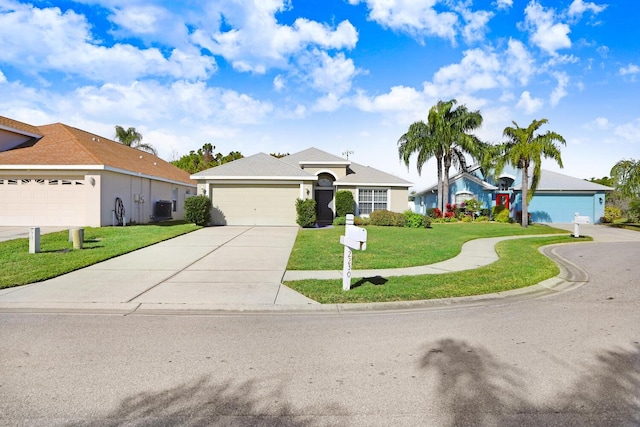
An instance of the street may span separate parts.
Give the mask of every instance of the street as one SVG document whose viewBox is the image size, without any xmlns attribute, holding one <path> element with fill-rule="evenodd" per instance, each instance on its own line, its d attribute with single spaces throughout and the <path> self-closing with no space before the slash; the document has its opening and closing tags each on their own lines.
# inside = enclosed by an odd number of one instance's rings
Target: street
<svg viewBox="0 0 640 427">
<path fill-rule="evenodd" d="M 193 316 L 174 316 L 0 313 L 0 424 L 5 425 L 282 425 L 299 426 L 336 425 L 354 426 L 389 425 L 426 426 L 593 425 L 640 426 L 640 264 L 640 244 L 632 243 L 591 243 L 558 247 L 555 252 L 589 272 L 589 283 L 575 290 L 541 298 L 475 307 L 456 306 L 414 310 L 335 313 L 234 313 Z"/>
</svg>

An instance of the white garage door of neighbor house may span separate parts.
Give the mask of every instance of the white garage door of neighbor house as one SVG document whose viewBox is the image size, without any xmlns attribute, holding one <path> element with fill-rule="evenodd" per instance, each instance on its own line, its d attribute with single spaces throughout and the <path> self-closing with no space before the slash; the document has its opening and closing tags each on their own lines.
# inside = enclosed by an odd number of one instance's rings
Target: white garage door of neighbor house
<svg viewBox="0 0 640 427">
<path fill-rule="evenodd" d="M 295 202 L 300 196 L 300 185 L 294 184 L 290 185 L 256 185 L 252 186 L 242 185 L 215 185 L 212 189 L 212 204 L 222 212 L 228 225 L 285 225 L 289 226 L 296 225 L 296 215 Z"/>
<path fill-rule="evenodd" d="M 5 226 L 84 226 L 85 208 L 85 191 L 84 180 L 72 179 L 26 179 L 18 178 L 12 179 L 0 178 L 0 225 Z"/>
</svg>

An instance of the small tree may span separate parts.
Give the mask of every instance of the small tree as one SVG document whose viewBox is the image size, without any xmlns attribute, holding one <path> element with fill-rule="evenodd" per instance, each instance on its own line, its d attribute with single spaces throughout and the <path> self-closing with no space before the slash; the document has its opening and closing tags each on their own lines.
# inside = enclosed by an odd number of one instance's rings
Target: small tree
<svg viewBox="0 0 640 427">
<path fill-rule="evenodd" d="M 211 220 L 211 212 L 212 206 L 211 201 L 206 195 L 197 195 L 185 199 L 185 219 L 198 225 L 207 225 Z"/>
<path fill-rule="evenodd" d="M 336 217 L 346 217 L 347 214 L 355 214 L 355 201 L 352 192 L 347 190 L 341 190 L 336 192 Z"/>
<path fill-rule="evenodd" d="M 316 204 L 315 200 L 311 199 L 296 199 L 296 205 L 297 217 L 296 221 L 298 225 L 304 228 L 310 228 L 315 226 L 316 222 Z"/>
</svg>

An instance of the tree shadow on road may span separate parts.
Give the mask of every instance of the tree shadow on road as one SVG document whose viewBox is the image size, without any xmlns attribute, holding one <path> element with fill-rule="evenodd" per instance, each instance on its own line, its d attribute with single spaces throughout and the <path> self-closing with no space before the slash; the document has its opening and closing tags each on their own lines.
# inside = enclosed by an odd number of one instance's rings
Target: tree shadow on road
<svg viewBox="0 0 640 427">
<path fill-rule="evenodd" d="M 216 385 L 208 376 L 203 376 L 195 381 L 157 392 L 142 393 L 125 398 L 116 410 L 93 422 L 82 421 L 82 425 L 105 426 L 136 425 L 150 426 L 161 425 L 176 425 L 193 427 L 222 425 L 227 426 L 293 426 L 315 426 L 313 417 L 301 415 L 300 411 L 284 400 L 283 387 L 271 388 L 264 386 L 258 381 L 253 380 L 235 384 L 231 380 Z M 327 414 L 343 412 L 337 407 L 325 407 L 320 413 Z"/>
<path fill-rule="evenodd" d="M 500 360 L 486 349 L 453 339 L 443 339 L 428 346 L 420 362 L 420 368 L 434 375 L 437 395 L 435 401 L 446 416 L 443 425 L 460 426 L 513 426 L 561 425 L 566 426 L 601 425 L 634 426 L 640 425 L 640 345 L 636 344 L 632 350 L 619 349 L 604 351 L 596 354 L 595 361 L 585 365 L 581 371 L 585 372 L 568 390 L 559 392 L 544 405 L 533 402 L 527 386 L 524 372 Z"/>
</svg>

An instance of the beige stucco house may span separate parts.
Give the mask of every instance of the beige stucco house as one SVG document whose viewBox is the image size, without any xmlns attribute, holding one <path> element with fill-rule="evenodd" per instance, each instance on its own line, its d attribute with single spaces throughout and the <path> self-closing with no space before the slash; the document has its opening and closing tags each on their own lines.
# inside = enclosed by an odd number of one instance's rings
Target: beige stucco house
<svg viewBox="0 0 640 427">
<path fill-rule="evenodd" d="M 123 221 L 139 223 L 146 223 L 163 218 L 182 219 L 184 214 L 184 198 L 196 191 L 195 181 L 190 180 L 188 173 L 155 156 L 88 132 L 59 123 L 40 126 L 35 126 L 0 116 L 0 226 L 105 226 Z"/>
<path fill-rule="evenodd" d="M 314 199 L 317 203 L 317 218 L 319 224 L 331 224 L 335 215 L 335 193 L 339 190 L 352 191 L 356 204 L 356 215 L 366 216 L 373 211 L 384 209 L 397 212 L 408 210 L 408 189 L 412 183 L 376 169 L 359 164 L 312 147 L 303 151 L 280 158 L 260 153 L 194 174 L 190 178 L 197 180 L 198 193 L 210 196 L 214 208 L 213 223 L 219 225 L 296 225 L 295 199 Z"/>
</svg>

